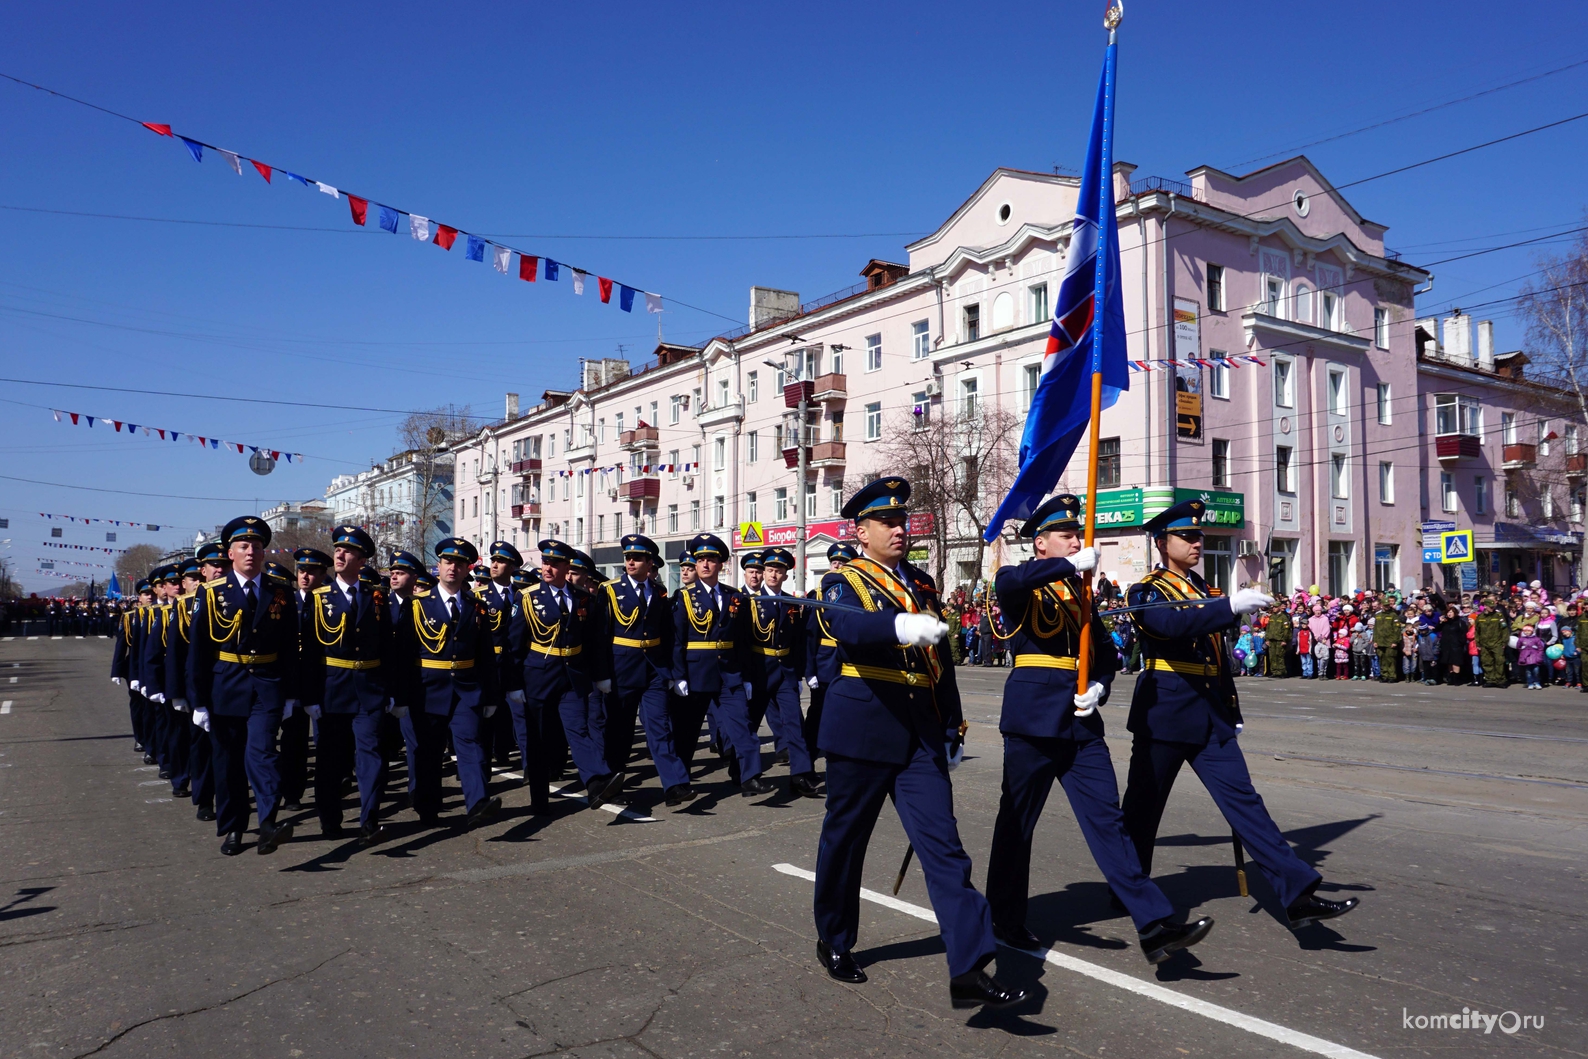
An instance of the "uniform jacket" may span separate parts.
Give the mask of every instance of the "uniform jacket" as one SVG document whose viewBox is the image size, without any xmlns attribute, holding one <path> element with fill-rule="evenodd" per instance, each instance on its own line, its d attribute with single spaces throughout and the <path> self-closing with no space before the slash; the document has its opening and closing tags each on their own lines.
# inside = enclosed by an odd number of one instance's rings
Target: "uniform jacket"
<svg viewBox="0 0 1588 1059">
<path fill-rule="evenodd" d="M 302 632 L 301 695 L 306 704 L 319 705 L 327 713 L 345 714 L 382 711 L 387 703 L 394 674 L 392 623 L 384 589 L 356 586 L 356 605 L 350 604 L 342 588 L 336 582 L 313 589 L 306 606 Z"/>
<path fill-rule="evenodd" d="M 191 700 L 192 696 L 188 694 L 187 658 L 191 649 L 192 619 L 198 604 L 198 591 L 174 600 L 168 631 L 165 668 L 165 692 L 168 703 L 178 699 Z"/>
<path fill-rule="evenodd" d="M 1102 713 L 1095 711 L 1088 717 L 1076 717 L 1073 700 L 1077 687 L 1078 670 L 1073 667 L 1079 655 L 1081 580 L 1067 558 L 1053 557 L 1032 560 L 999 569 L 995 580 L 1007 647 L 1015 657 L 1014 668 L 1005 684 L 1000 729 L 1004 734 L 1085 740 L 1104 737 Z M 1094 614 L 1092 621 L 1090 678 L 1104 685 L 1106 702 L 1119 655 L 1101 619 Z M 1059 663 L 1070 668 L 1054 668 Z"/>
<path fill-rule="evenodd" d="M 836 652 L 837 643 L 827 616 L 822 609 L 812 608 L 806 619 L 806 662 L 803 674 L 806 678 L 816 677 L 819 686 L 824 688 L 831 685 L 838 675 L 839 665 Z M 824 575 L 817 594 L 818 598 L 824 598 L 831 579 L 842 575 L 832 572 Z M 950 637 L 956 636 L 959 630 L 951 628 Z"/>
<path fill-rule="evenodd" d="M 396 622 L 393 634 L 393 668 L 387 682 L 399 705 L 449 717 L 458 708 L 482 708 L 501 704 L 502 694 L 487 622 L 487 609 L 466 586 L 457 596 L 459 616 L 455 623 L 439 591 L 417 590 Z"/>
<path fill-rule="evenodd" d="M 764 590 L 747 597 L 751 651 L 745 676 L 757 693 L 776 691 L 785 681 L 796 682 L 807 670 L 806 657 L 807 647 L 806 608 L 798 604 L 775 602 L 780 598 Z"/>
<path fill-rule="evenodd" d="M 539 687 L 567 678 L 578 694 L 589 694 L 593 680 L 602 679 L 603 652 L 598 644 L 597 625 L 590 593 L 570 582 L 564 585 L 570 597 L 571 610 L 565 614 L 557 590 L 542 582 L 520 591 L 519 602 L 512 616 L 511 635 L 512 653 L 517 662 L 517 684 L 532 698 L 537 697 Z"/>
<path fill-rule="evenodd" d="M 497 664 L 499 681 L 504 691 L 520 687 L 520 676 L 514 671 L 519 667 L 513 651 L 512 634 L 515 612 L 519 604 L 519 591 L 510 584 L 504 588 L 493 581 L 486 583 L 476 594 L 487 609 L 487 623 Z"/>
<path fill-rule="evenodd" d="M 941 609 L 933 579 L 907 562 L 900 563 L 897 577 L 862 559 L 823 579 L 823 599 L 855 610 L 828 609 L 822 616 L 835 641 L 836 678 L 826 692 L 817 743 L 828 754 L 894 764 L 907 764 L 916 741 L 936 757 L 944 757 L 946 733 L 961 723 L 961 707 L 947 636 L 933 648 L 904 647 L 897 643 L 893 619 L 903 611 L 939 615 Z"/>
<path fill-rule="evenodd" d="M 1155 740 L 1203 744 L 1211 738 L 1221 743 L 1236 735 L 1235 725 L 1242 721 L 1223 633 L 1237 622 L 1227 598 L 1210 596 L 1204 579 L 1193 571 L 1183 577 L 1159 568 L 1134 584 L 1129 591 L 1129 605 L 1185 599 L 1208 600 L 1194 605 L 1153 608 L 1136 612 L 1134 618 L 1142 633 L 1143 671 L 1136 685 L 1127 727 L 1136 736 Z"/>
<path fill-rule="evenodd" d="M 654 581 L 646 582 L 650 597 L 648 604 L 626 575 L 604 583 L 594 594 L 594 635 L 599 647 L 608 655 L 602 670 L 610 674 L 616 691 L 633 691 L 649 686 L 653 680 L 672 681 L 674 630 L 673 600 L 663 586 Z"/>
<path fill-rule="evenodd" d="M 721 607 L 716 602 L 710 588 L 699 580 L 680 589 L 675 598 L 673 612 L 674 632 L 672 680 L 687 680 L 690 692 L 715 695 L 725 688 L 738 688 L 747 678 L 743 675 L 749 670 L 750 636 L 746 598 L 738 589 L 720 583 Z"/>
<path fill-rule="evenodd" d="M 235 572 L 205 583 L 198 591 L 198 603 L 193 616 L 188 664 L 189 701 L 195 709 L 202 708 L 223 716 L 248 716 L 256 698 L 268 709 L 281 709 L 287 699 L 296 699 L 299 641 L 296 593 L 263 577 L 252 624 L 245 621 L 245 592 Z"/>
<path fill-rule="evenodd" d="M 118 615 L 115 629 L 111 670 L 111 678 L 121 678 L 128 681 L 137 679 L 137 644 L 139 616 L 136 608 L 128 608 Z"/>
</svg>

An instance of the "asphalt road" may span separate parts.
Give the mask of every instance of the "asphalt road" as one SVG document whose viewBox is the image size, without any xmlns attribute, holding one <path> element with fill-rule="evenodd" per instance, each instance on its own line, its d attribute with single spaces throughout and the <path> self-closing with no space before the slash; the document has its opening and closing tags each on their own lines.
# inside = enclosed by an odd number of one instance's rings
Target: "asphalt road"
<svg viewBox="0 0 1588 1059">
<path fill-rule="evenodd" d="M 830 981 L 815 963 L 810 903 L 821 803 L 731 795 L 715 761 L 691 810 L 668 813 L 649 769 L 625 813 L 593 812 L 566 798 L 551 817 L 529 817 L 525 791 L 506 790 L 507 814 L 485 829 L 421 832 L 411 811 L 393 818 L 394 839 L 368 852 L 321 838 L 310 811 L 294 840 L 272 856 L 221 857 L 216 836 L 133 753 L 123 692 L 108 683 L 108 640 L 0 641 L 0 1056 L 724 1056 L 1190 1056 L 1588 1054 L 1583 973 L 1588 823 L 1588 697 L 1562 690 L 1508 692 L 1352 682 L 1244 681 L 1245 748 L 1259 791 L 1298 852 L 1324 872 L 1326 895 L 1363 898 L 1351 916 L 1293 934 L 1254 870 L 1251 899 L 1237 896 L 1226 829 L 1195 777 L 1183 772 L 1163 823 L 1155 875 L 1176 905 L 1219 921 L 1205 943 L 1154 970 L 1141 958 L 1129 920 L 1114 913 L 1062 795 L 1050 800 L 1034 853 L 1031 928 L 1053 945 L 1047 958 L 1004 950 L 996 973 L 1039 993 L 1018 1015 L 954 1012 L 948 1004 L 945 961 L 918 867 L 893 904 L 865 900 L 859 956 L 872 980 L 855 988 Z M 963 669 L 972 755 L 954 777 L 961 831 L 982 883 L 1001 778 L 996 722 L 1004 670 Z M 888 809 L 872 843 L 867 886 L 886 895 L 906 844 Z M 1416 1028 L 1416 1018 L 1466 1010 L 1540 1018 L 1521 1030 Z M 1120 781 L 1128 750 L 1122 706 L 1104 706 Z M 461 816 L 455 784 L 449 784 L 448 812 Z"/>
</svg>

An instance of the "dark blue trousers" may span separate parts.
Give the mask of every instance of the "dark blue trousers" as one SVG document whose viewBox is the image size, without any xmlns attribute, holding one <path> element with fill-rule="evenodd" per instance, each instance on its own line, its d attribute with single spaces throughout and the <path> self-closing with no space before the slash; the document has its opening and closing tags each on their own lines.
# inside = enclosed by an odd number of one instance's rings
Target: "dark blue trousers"
<svg viewBox="0 0 1588 1059">
<path fill-rule="evenodd" d="M 817 741 L 825 695 L 825 686 L 819 686 L 810 690 L 810 698 L 803 724 L 803 731 L 807 749 L 813 762 L 822 754 Z"/>
<path fill-rule="evenodd" d="M 407 786 L 411 798 L 416 790 L 418 772 L 417 763 L 417 737 L 411 710 L 409 714 L 397 719 L 404 747 L 407 766 Z"/>
<path fill-rule="evenodd" d="M 1062 785 L 1092 856 L 1113 891 L 1126 906 L 1139 932 L 1174 914 L 1173 906 L 1140 867 L 1135 848 L 1125 829 L 1114 770 L 1106 743 L 1102 739 L 1076 740 L 1005 735 L 1002 793 L 989 859 L 987 893 L 994 922 L 1003 927 L 1023 927 L 1026 923 L 1032 838 L 1055 779 Z"/>
<path fill-rule="evenodd" d="M 604 730 L 604 709 L 595 693 L 581 693 L 566 683 L 556 698 L 539 699 L 542 709 L 554 709 L 561 719 L 565 737 L 581 782 L 587 783 L 595 777 L 609 775 L 613 770 L 607 764 Z"/>
<path fill-rule="evenodd" d="M 988 901 L 971 883 L 972 864 L 959 839 L 946 761 L 935 759 L 917 742 L 908 763 L 901 765 L 844 758 L 828 750 L 826 811 L 817 856 L 814 908 L 817 933 L 835 952 L 852 952 L 858 936 L 861 884 L 867 846 L 884 801 L 891 795 L 906 833 L 917 852 L 946 948 L 950 976 L 957 976 L 984 967 L 997 952 Z"/>
<path fill-rule="evenodd" d="M 282 721 L 279 742 L 280 796 L 284 803 L 301 803 L 307 786 L 307 776 L 310 732 L 310 719 L 301 705 L 295 708 L 292 716 Z"/>
<path fill-rule="evenodd" d="M 689 774 L 675 745 L 673 719 L 668 707 L 668 694 L 661 676 L 655 676 L 650 683 L 640 688 L 617 688 L 608 698 L 608 729 L 622 725 L 627 717 L 629 732 L 637 715 L 644 732 L 648 751 L 657 770 L 660 783 L 664 789 L 689 782 Z M 699 725 L 697 720 L 694 734 L 698 739 Z"/>
<path fill-rule="evenodd" d="M 731 688 L 723 688 L 716 694 L 698 696 L 706 701 L 707 710 L 715 723 L 719 738 L 732 748 L 737 765 L 737 782 L 742 784 L 763 773 L 759 736 L 750 728 L 748 703 L 742 685 Z M 689 697 L 694 700 L 698 695 L 693 693 Z"/>
<path fill-rule="evenodd" d="M 415 710 L 409 714 L 416 741 L 414 755 L 417 772 L 413 797 L 415 811 L 421 818 L 434 817 L 441 811 L 443 756 L 449 733 L 457 760 L 457 773 L 467 809 L 471 809 L 487 796 L 487 764 L 478 741 L 478 731 L 483 720 L 483 708 L 456 706 L 448 715 Z"/>
<path fill-rule="evenodd" d="M 129 688 L 128 692 L 129 714 L 135 742 L 147 752 L 149 748 L 144 716 L 144 712 L 142 708 L 143 698 L 139 692 Z"/>
<path fill-rule="evenodd" d="M 752 711 L 752 717 L 758 712 L 763 714 L 774 735 L 776 748 L 789 752 L 790 775 L 799 775 L 813 771 L 812 758 L 805 739 L 803 715 L 800 706 L 797 679 L 786 675 L 777 688 L 770 692 L 755 688 L 759 701 L 759 711 Z"/>
<path fill-rule="evenodd" d="M 1158 825 L 1180 765 L 1188 762 L 1282 904 L 1287 907 L 1316 888 L 1322 877 L 1317 871 L 1299 859 L 1272 820 L 1253 784 L 1237 740 L 1231 739 L 1224 743 L 1190 744 L 1138 739 L 1133 744 L 1123 808 L 1125 826 L 1134 841 L 1142 869 L 1150 874 Z"/>
<path fill-rule="evenodd" d="M 282 710 L 268 708 L 256 699 L 251 713 L 245 716 L 220 715 L 212 712 L 210 733 L 218 835 L 247 831 L 250 817 L 249 788 L 252 787 L 257 814 L 260 820 L 272 820 L 278 804 L 279 781 L 277 739 Z"/>
<path fill-rule="evenodd" d="M 334 830 L 342 825 L 342 788 L 346 777 L 351 771 L 356 775 L 360 800 L 360 826 L 378 825 L 384 761 L 380 746 L 380 725 L 383 714 L 379 711 L 361 711 L 354 713 L 323 713 L 319 722 L 316 755 L 315 803 L 322 829 Z"/>
<path fill-rule="evenodd" d="M 166 735 L 167 741 L 167 757 L 173 791 L 179 790 L 190 785 L 191 749 L 194 733 L 203 734 L 202 730 L 191 725 L 191 714 L 178 712 L 170 705 L 157 707 L 168 714 Z"/>
<path fill-rule="evenodd" d="M 215 801 L 215 783 L 212 762 L 212 744 L 210 734 L 192 724 L 191 714 L 183 714 L 184 724 L 189 728 L 191 743 L 190 748 L 189 781 L 193 805 L 203 808 L 213 808 Z"/>
<path fill-rule="evenodd" d="M 168 770 L 167 762 L 169 749 L 168 744 L 169 738 L 165 707 L 145 697 L 143 703 L 147 733 L 148 737 L 145 742 L 146 747 L 162 770 Z"/>
</svg>

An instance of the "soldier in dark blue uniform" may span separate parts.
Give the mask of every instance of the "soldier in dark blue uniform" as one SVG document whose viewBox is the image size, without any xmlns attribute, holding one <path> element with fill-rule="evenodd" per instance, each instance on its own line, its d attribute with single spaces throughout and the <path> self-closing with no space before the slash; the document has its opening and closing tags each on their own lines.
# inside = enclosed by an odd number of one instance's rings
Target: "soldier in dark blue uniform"
<svg viewBox="0 0 1588 1059">
<path fill-rule="evenodd" d="M 258 853 L 269 854 L 291 835 L 292 823 L 277 825 L 278 795 L 277 734 L 283 715 L 297 707 L 298 613 L 289 585 L 272 583 L 263 576 L 264 556 L 270 537 L 269 525 L 255 516 L 242 516 L 227 523 L 220 535 L 233 569 L 203 586 L 193 615 L 191 649 L 188 655 L 188 682 L 196 723 L 210 733 L 216 792 L 217 833 L 226 836 L 221 852 L 228 855 L 240 854 L 249 819 L 249 787 L 253 789 L 259 821 Z"/>
<path fill-rule="evenodd" d="M 743 581 L 743 593 L 747 595 L 753 595 L 759 592 L 763 582 L 765 565 L 765 552 L 761 550 L 751 550 L 743 553 L 740 557 L 740 564 Z"/>
<path fill-rule="evenodd" d="M 484 605 L 468 590 L 468 571 L 479 555 L 473 544 L 462 538 L 448 538 L 436 544 L 437 582 L 434 590 L 418 589 L 396 622 L 393 637 L 393 670 L 403 674 L 387 682 L 396 697 L 395 714 L 409 717 L 415 737 L 411 763 L 414 809 L 424 825 L 437 826 L 442 804 L 443 751 L 450 734 L 470 827 L 487 821 L 501 809 L 501 799 L 488 793 L 488 769 L 478 741 L 479 726 L 494 715 L 502 700 Z"/>
<path fill-rule="evenodd" d="M 167 706 L 165 664 L 171 624 L 173 585 L 178 579 L 176 566 L 161 565 L 150 572 L 152 598 L 150 606 L 145 609 L 143 633 L 140 639 L 139 672 L 140 689 L 145 697 L 145 716 L 149 734 L 148 742 L 159 768 L 158 775 L 161 779 L 173 779 L 170 757 L 174 711 Z"/>
<path fill-rule="evenodd" d="M 827 807 L 817 857 L 814 907 L 819 960 L 835 980 L 858 983 L 867 978 L 851 954 L 858 936 L 861 883 L 866 849 L 883 803 L 891 796 L 922 866 L 947 951 L 952 1005 L 1005 1007 L 1026 999 L 1025 991 L 1003 986 L 983 970 L 997 952 L 988 903 L 971 882 L 972 864 L 960 841 L 953 810 L 947 744 L 958 735 L 962 710 L 933 580 L 903 559 L 908 550 L 907 481 L 891 476 L 870 483 L 843 505 L 842 516 L 854 520 L 863 555 L 823 580 L 823 599 L 846 609 L 830 609 L 825 616 L 834 635 L 838 674 L 828 691 L 819 740 L 827 759 Z"/>
<path fill-rule="evenodd" d="M 423 586 L 420 578 L 428 575 L 422 562 L 408 551 L 395 550 L 388 567 L 389 585 L 387 604 L 393 631 L 405 612 L 407 604 Z M 416 746 L 412 721 L 406 710 L 393 709 L 382 719 L 383 745 L 388 763 L 398 755 L 397 744 L 401 745 L 407 768 L 407 791 L 411 802 L 415 784 L 414 752 Z M 388 685 L 395 699 L 396 685 L 406 678 L 389 676 Z"/>
<path fill-rule="evenodd" d="M 209 734 L 197 725 L 194 715 L 195 692 L 189 681 L 187 657 L 192 648 L 192 619 L 197 610 L 200 592 L 205 584 L 224 577 L 230 568 L 230 560 L 223 545 L 218 540 L 202 544 L 197 551 L 200 579 L 191 597 L 184 602 L 178 616 L 183 635 L 175 644 L 180 652 L 181 699 L 184 707 L 183 712 L 188 721 L 185 725 L 190 734 L 190 787 L 197 818 L 205 822 L 215 820 L 215 779 L 213 767 L 212 741 Z"/>
<path fill-rule="evenodd" d="M 1120 814 L 1117 782 L 1097 707 L 1107 701 L 1118 655 L 1100 618 L 1092 615 L 1090 679 L 1086 693 L 1077 692 L 1083 584 L 1081 575 L 1096 568 L 1096 549 L 1081 547 L 1080 499 L 1063 493 L 1042 504 L 1021 528 L 1021 535 L 1032 539 L 1036 558 L 997 571 L 996 589 L 1013 661 L 1013 671 L 1005 683 L 1000 728 L 1004 738 L 1002 795 L 989 860 L 987 891 L 997 938 L 1015 947 L 1032 951 L 1043 946 L 1025 926 L 1032 836 L 1055 779 L 1063 786 L 1090 852 L 1114 892 L 1131 913 L 1144 954 L 1154 964 L 1203 939 L 1214 923 L 1208 916 L 1188 925 L 1169 922 L 1175 908 L 1142 870 Z"/>
<path fill-rule="evenodd" d="M 676 751 L 667 700 L 673 654 L 673 601 L 653 575 L 662 558 L 654 541 L 641 534 L 628 534 L 620 540 L 625 566 L 625 575 L 607 582 L 595 593 L 594 641 L 610 653 L 603 671 L 611 673 L 612 691 L 606 696 L 607 761 L 616 767 L 625 767 L 632 742 L 629 737 L 638 716 L 668 806 L 676 808 L 696 798 L 688 772 Z"/>
<path fill-rule="evenodd" d="M 134 603 L 124 605 L 118 618 L 114 636 L 111 676 L 112 682 L 127 687 L 130 722 L 133 730 L 135 751 L 143 755 L 145 764 L 154 763 L 148 746 L 142 697 L 138 690 L 138 675 L 141 628 L 145 594 L 152 598 L 152 590 L 146 578 L 136 581 Z"/>
<path fill-rule="evenodd" d="M 307 787 L 311 718 L 305 710 L 298 710 L 282 721 L 280 743 L 281 801 L 288 812 L 300 811 Z M 295 571 L 295 595 L 299 611 L 300 645 L 307 646 L 313 614 L 313 594 L 316 589 L 325 585 L 332 560 L 330 556 L 317 549 L 304 547 L 293 552 Z"/>
<path fill-rule="evenodd" d="M 192 798 L 193 746 L 202 732 L 191 724 L 191 705 L 186 692 L 186 660 L 191 634 L 191 617 L 197 602 L 197 591 L 205 579 L 198 559 L 188 559 L 176 565 L 180 580 L 180 592 L 173 602 L 167 630 L 164 672 L 166 702 L 173 715 L 169 737 L 173 798 Z"/>
<path fill-rule="evenodd" d="M 755 692 L 750 708 L 752 731 L 758 732 L 760 719 L 765 718 L 772 730 L 780 753 L 788 756 L 792 793 L 807 798 L 821 797 L 812 762 L 805 740 L 800 702 L 800 688 L 806 667 L 807 631 L 807 607 L 774 601 L 784 594 L 783 582 L 796 560 L 790 550 L 770 547 L 759 554 L 764 569 L 760 591 L 750 594 L 751 669 L 746 675 Z"/>
<path fill-rule="evenodd" d="M 380 748 L 380 726 L 392 698 L 388 682 L 393 678 L 392 623 L 383 588 L 377 579 L 372 588 L 362 576 L 376 547 L 368 533 L 356 525 L 339 525 L 332 530 L 334 575 L 331 583 L 313 588 L 302 634 L 301 689 L 307 712 L 318 724 L 315 789 L 315 804 L 323 835 L 333 838 L 342 836 L 342 790 L 348 774 L 356 774 L 360 798 L 360 844 L 367 847 L 380 840 L 380 800 L 385 761 Z"/>
<path fill-rule="evenodd" d="M 516 665 L 511 649 L 510 636 L 513 612 L 518 596 L 513 584 L 514 576 L 523 565 L 522 556 L 511 542 L 499 540 L 492 543 L 489 554 L 489 574 L 483 581 L 476 579 L 476 592 L 488 608 L 488 618 L 501 686 L 508 690 L 517 686 L 513 672 Z M 493 716 L 491 724 L 482 729 L 481 739 L 487 762 L 502 766 L 511 765 L 511 750 L 516 741 L 516 718 L 506 709 Z"/>
<path fill-rule="evenodd" d="M 1150 873 L 1157 829 L 1174 780 L 1183 763 L 1189 763 L 1285 908 L 1293 929 L 1347 913 L 1359 903 L 1356 897 L 1337 903 L 1314 895 L 1322 877 L 1295 854 L 1273 822 L 1252 783 L 1237 737 L 1243 725 L 1223 633 L 1239 623 L 1241 614 L 1271 605 L 1273 599 L 1255 588 L 1238 589 L 1228 599 L 1210 590 L 1194 567 L 1201 560 L 1203 502 L 1192 499 L 1162 512 L 1145 526 L 1158 547 L 1162 564 L 1129 589 L 1129 605 L 1170 604 L 1136 612 L 1135 623 L 1142 633 L 1143 672 L 1136 685 L 1127 726 L 1134 738 L 1122 813 L 1144 871 Z"/>
<path fill-rule="evenodd" d="M 600 705 L 591 693 L 611 691 L 610 681 L 601 670 L 602 652 L 596 642 L 595 607 L 588 593 L 570 582 L 568 576 L 575 550 L 557 539 L 540 540 L 542 583 L 522 591 L 513 619 L 512 640 L 521 688 L 509 694 L 517 710 L 514 720 L 525 750 L 526 772 L 534 812 L 545 811 L 549 798 L 549 750 L 560 758 L 561 747 L 547 747 L 550 716 L 558 717 L 591 808 L 596 808 L 623 789 L 624 771 L 608 764 Z"/>
<path fill-rule="evenodd" d="M 758 735 L 749 727 L 748 699 L 755 689 L 743 676 L 749 667 L 750 635 L 745 597 L 732 587 L 717 582 L 730 553 L 725 543 L 714 534 L 699 534 L 686 545 L 696 568 L 695 582 L 682 586 L 674 603 L 674 647 L 671 674 L 676 693 L 673 727 L 680 743 L 696 743 L 703 718 L 709 714 L 715 719 L 718 736 L 730 751 L 729 776 L 746 797 L 764 795 L 777 789 L 764 778 Z"/>
<path fill-rule="evenodd" d="M 811 693 L 803 727 L 807 746 L 813 761 L 822 755 L 818 740 L 826 690 L 837 676 L 836 643 L 821 611 L 818 610 L 807 619 L 807 637 L 805 681 Z M 846 542 L 837 542 L 828 547 L 829 574 L 839 571 L 859 555 L 853 544 Z"/>
</svg>

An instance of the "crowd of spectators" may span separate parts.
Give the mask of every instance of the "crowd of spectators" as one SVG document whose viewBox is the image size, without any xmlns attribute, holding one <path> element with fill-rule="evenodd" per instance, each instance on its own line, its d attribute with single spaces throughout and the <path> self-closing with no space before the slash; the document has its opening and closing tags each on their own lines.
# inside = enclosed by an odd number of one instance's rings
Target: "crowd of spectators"
<svg viewBox="0 0 1588 1059">
<path fill-rule="evenodd" d="M 15 635 L 110 635 L 123 608 L 120 600 L 101 597 L 90 600 L 85 598 L 28 596 L 24 598 L 0 599 L 0 636 Z"/>
</svg>

